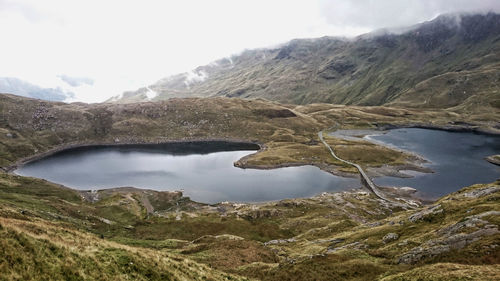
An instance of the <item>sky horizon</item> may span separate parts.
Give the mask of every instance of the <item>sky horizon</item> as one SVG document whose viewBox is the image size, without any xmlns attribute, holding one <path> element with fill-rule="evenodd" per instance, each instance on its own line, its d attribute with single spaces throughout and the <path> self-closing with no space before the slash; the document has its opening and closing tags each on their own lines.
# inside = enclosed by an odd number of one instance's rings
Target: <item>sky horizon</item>
<svg viewBox="0 0 500 281">
<path fill-rule="evenodd" d="M 251 49 L 275 46 L 297 38 L 315 38 L 325 36 L 353 37 L 382 28 L 403 27 L 430 20 L 443 13 L 500 11 L 500 1 L 490 0 L 475 1 L 461 0 L 358 0 L 270 1 L 258 0 L 248 1 L 218 0 L 206 1 L 198 0 L 176 1 L 100 1 L 94 0 L 80 1 L 48 0 L 44 1 L 28 0 L 0 0 L 0 31 L 4 38 L 0 53 L 0 77 L 14 77 L 45 88 L 58 88 L 75 94 L 74 99 L 68 101 L 101 102 L 126 90 L 135 90 L 167 76 L 188 71 L 201 65 Z"/>
</svg>

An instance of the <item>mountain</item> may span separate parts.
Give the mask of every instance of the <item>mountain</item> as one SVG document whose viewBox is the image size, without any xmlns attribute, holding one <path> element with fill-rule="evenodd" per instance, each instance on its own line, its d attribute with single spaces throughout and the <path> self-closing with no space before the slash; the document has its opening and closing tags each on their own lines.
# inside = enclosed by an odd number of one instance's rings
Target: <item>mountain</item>
<svg viewBox="0 0 500 281">
<path fill-rule="evenodd" d="M 30 83 L 17 78 L 9 77 L 0 77 L 0 93 L 9 93 L 27 97 L 46 100 L 51 101 L 63 101 L 68 99 L 74 97 L 73 93 L 65 91 L 60 88 L 44 88 Z"/>
<path fill-rule="evenodd" d="M 208 65 L 198 67 L 192 71 L 164 78 L 152 85 L 111 98 L 108 102 L 128 102 L 166 99 L 174 97 L 198 97 L 219 96 L 249 98 L 259 97 L 284 103 L 304 104 L 320 102 L 354 105 L 392 105 L 433 108 L 454 108 L 467 111 L 487 108 L 497 110 L 500 106 L 500 95 L 498 83 L 500 79 L 500 15 L 493 13 L 483 14 L 461 14 L 443 15 L 426 22 L 394 32 L 381 30 L 350 39 L 330 37 L 293 40 L 277 48 L 248 50 L 238 55 L 216 61 Z"/>
</svg>

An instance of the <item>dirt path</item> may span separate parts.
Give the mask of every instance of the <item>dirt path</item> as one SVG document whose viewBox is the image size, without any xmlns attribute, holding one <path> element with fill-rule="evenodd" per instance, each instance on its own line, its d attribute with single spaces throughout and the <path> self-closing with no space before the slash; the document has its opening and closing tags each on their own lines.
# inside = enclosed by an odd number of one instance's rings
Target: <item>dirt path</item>
<svg viewBox="0 0 500 281">
<path fill-rule="evenodd" d="M 148 214 L 152 214 L 154 213 L 154 209 L 148 198 L 144 193 L 141 198 L 141 202 L 142 204 L 146 209 Z"/>
<path fill-rule="evenodd" d="M 324 140 L 323 135 L 323 131 L 319 131 L 318 135 L 322 143 L 327 147 L 330 152 L 331 155 L 336 159 L 342 162 L 355 167 L 359 172 L 361 176 L 361 181 L 364 186 L 379 198 L 388 201 L 389 201 L 393 202 L 385 197 L 385 196 L 372 181 L 367 175 L 364 171 L 361 166 L 355 163 L 342 159 L 335 154 L 335 153 L 329 144 Z"/>
</svg>

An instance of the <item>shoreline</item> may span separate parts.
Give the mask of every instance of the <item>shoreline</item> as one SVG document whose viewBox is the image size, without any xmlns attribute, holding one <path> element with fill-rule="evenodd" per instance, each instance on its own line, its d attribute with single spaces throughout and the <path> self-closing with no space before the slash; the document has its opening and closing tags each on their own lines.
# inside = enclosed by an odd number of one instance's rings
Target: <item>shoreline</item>
<svg viewBox="0 0 500 281">
<path fill-rule="evenodd" d="M 423 165 L 433 163 L 422 155 L 421 155 L 413 151 L 402 149 L 393 145 L 376 140 L 370 137 L 376 135 L 381 135 L 387 133 L 390 129 L 386 130 L 372 129 L 362 129 L 356 130 L 342 129 L 328 133 L 328 136 L 350 141 L 364 141 L 396 151 L 407 154 L 413 157 L 412 161 L 401 165 L 389 165 L 385 164 L 379 167 L 365 167 L 366 170 L 370 177 L 381 177 L 385 176 L 401 178 L 411 178 L 415 176 L 406 174 L 400 171 L 412 171 L 422 173 L 434 173 L 435 171 Z M 355 133 L 353 134 L 345 134 L 348 132 Z"/>
<path fill-rule="evenodd" d="M 492 156 L 485 157 L 485 160 L 492 164 L 500 166 L 500 155 L 490 155 Z"/>
<path fill-rule="evenodd" d="M 323 191 L 313 195 L 304 197 L 285 198 L 272 200 L 258 201 L 223 201 L 211 203 L 196 201 L 192 200 L 191 197 L 185 195 L 183 190 L 157 190 L 149 188 L 144 188 L 129 186 L 114 187 L 99 189 L 78 189 L 55 183 L 63 188 L 67 188 L 77 192 L 81 195 L 83 199 L 91 202 L 95 202 L 99 200 L 99 194 L 104 193 L 126 193 L 130 192 L 147 193 L 166 193 L 176 195 L 182 198 L 186 198 L 193 203 L 206 206 L 215 206 L 227 204 L 261 205 L 286 200 L 294 200 L 309 199 L 322 196 L 326 194 L 355 193 L 363 192 L 366 193 L 371 193 L 361 186 L 337 191 Z M 428 198 L 416 196 L 420 193 L 416 189 L 409 187 L 386 186 L 380 188 L 384 190 L 384 194 L 389 194 L 394 199 L 402 198 L 406 200 L 411 200 L 422 205 L 433 203 L 436 200 L 429 200 Z"/>
<path fill-rule="evenodd" d="M 315 163 L 305 162 L 284 163 L 275 165 L 246 165 L 243 161 L 252 155 L 267 149 L 266 145 L 261 142 L 235 138 L 195 138 L 191 139 L 179 139 L 151 142 L 145 142 L 140 140 L 136 141 L 128 141 L 124 142 L 116 141 L 78 142 L 74 142 L 60 145 L 49 150 L 19 159 L 12 165 L 5 167 L 0 167 L 0 169 L 8 173 L 26 164 L 52 155 L 67 150 L 96 146 L 110 146 L 133 145 L 148 145 L 178 143 L 203 142 L 222 142 L 252 144 L 258 145 L 260 148 L 254 153 L 245 156 L 234 163 L 240 163 L 237 167 L 241 168 L 264 169 L 271 169 L 298 166 L 311 165 L 338 176 L 350 177 L 348 173 L 339 171 L 335 173 L 330 170 L 323 169 L 323 165 L 319 165 Z M 358 130 L 380 131 L 381 132 L 393 129 L 410 128 L 417 128 L 448 131 L 451 132 L 470 132 L 489 135 L 500 135 L 500 130 L 496 130 L 486 129 L 473 124 L 463 125 L 448 125 L 450 126 L 427 124 L 408 124 L 404 125 L 384 124 L 375 124 L 376 128 L 363 128 Z M 369 140 L 376 144 L 383 145 L 391 149 L 405 152 L 416 156 L 426 163 L 426 159 L 420 155 L 410 151 L 402 150 L 398 148 L 374 141 Z M 342 130 L 357 130 L 355 129 L 339 129 Z M 332 133 L 340 130 L 336 130 L 330 133 Z"/>
<path fill-rule="evenodd" d="M 19 159 L 16 163 L 7 167 L 1 167 L 5 172 L 11 174 L 18 169 L 29 163 L 54 155 L 58 153 L 75 149 L 98 147 L 115 147 L 133 145 L 152 145 L 171 144 L 194 143 L 225 142 L 235 144 L 241 144 L 256 145 L 260 148 L 254 152 L 244 156 L 233 163 L 236 168 L 247 169 L 267 170 L 291 167 L 312 166 L 319 168 L 321 170 L 336 176 L 348 178 L 356 178 L 359 176 L 355 173 L 351 173 L 339 171 L 335 169 L 329 168 L 333 165 L 309 162 L 294 162 L 269 165 L 254 165 L 245 163 L 246 159 L 268 148 L 265 144 L 258 142 L 239 139 L 226 139 L 222 138 L 198 139 L 178 140 L 172 140 L 157 142 L 103 142 L 81 143 L 72 143 L 56 147 L 47 151 L 23 158 Z"/>
<path fill-rule="evenodd" d="M 58 153 L 65 151 L 82 148 L 101 147 L 107 146 L 114 147 L 132 145 L 153 145 L 170 144 L 193 143 L 225 142 L 228 143 L 239 144 L 256 145 L 260 147 L 255 153 L 261 151 L 265 146 L 263 143 L 239 139 L 219 138 L 204 139 L 198 138 L 196 139 L 170 140 L 154 142 L 131 141 L 125 142 L 77 142 L 65 144 L 58 146 L 43 152 L 37 153 L 33 155 L 21 158 L 11 165 L 6 167 L 0 167 L 7 173 L 11 173 L 15 170 L 27 164 Z"/>
<path fill-rule="evenodd" d="M 439 130 L 451 132 L 467 132 L 488 135 L 492 135 L 496 136 L 500 135 L 500 129 L 494 129 L 490 127 L 486 128 L 471 124 L 461 125 L 463 124 L 457 125 L 443 125 L 425 124 L 421 124 L 416 123 L 412 124 L 403 125 L 385 124 L 375 124 L 376 128 L 373 130 L 379 130 L 384 131 L 393 129 L 412 128 L 417 128 L 435 130 Z"/>
<path fill-rule="evenodd" d="M 81 148 L 87 148 L 95 146 L 110 146 L 143 145 L 154 145 L 165 144 L 222 142 L 240 144 L 256 145 L 260 148 L 254 152 L 244 156 L 233 163 L 233 166 L 244 169 L 259 169 L 263 170 L 302 166 L 310 165 L 318 168 L 333 175 L 348 178 L 360 178 L 358 173 L 341 172 L 334 168 L 335 166 L 323 163 L 301 162 L 294 162 L 271 165 L 256 165 L 246 164 L 245 160 L 255 154 L 256 154 L 269 148 L 262 142 L 233 138 L 194 138 L 192 139 L 177 139 L 152 142 L 134 141 L 128 141 L 124 142 L 116 141 L 77 142 L 64 144 L 40 153 L 19 159 L 14 164 L 7 167 L 1 167 L 6 173 L 18 175 L 14 173 L 15 170 L 31 162 L 36 161 L 63 151 Z M 366 128 L 361 130 L 367 130 L 381 132 L 387 131 L 392 129 L 409 128 L 417 128 L 438 130 L 456 132 L 470 132 L 489 135 L 500 135 L 500 131 L 496 132 L 475 128 L 461 126 L 445 126 L 414 124 L 400 125 L 391 125 L 393 124 L 378 126 L 378 123 L 376 128 Z M 388 176 L 404 178 L 409 176 L 399 172 L 401 170 L 411 170 L 422 173 L 432 173 L 433 171 L 427 168 L 417 165 L 414 163 L 404 165 L 375 168 L 368 169 L 368 173 L 372 174 L 375 173 L 374 177 L 384 176 Z M 365 139 L 378 145 L 382 145 L 394 150 L 397 150 L 417 156 L 419 165 L 420 164 L 429 162 L 423 157 L 413 152 L 400 149 L 365 137 L 370 135 L 368 134 L 362 137 L 354 137 L 361 140 Z M 416 199 L 422 202 L 432 202 L 425 198 L 418 196 L 411 196 L 418 192 L 418 190 L 409 192 L 405 195 L 413 199 Z M 401 191 L 408 188 L 406 187 L 386 186 L 381 188 Z M 85 192 L 90 190 L 81 190 L 66 186 L 60 185 L 79 192 Z M 270 202 L 271 201 L 264 201 L 260 202 L 243 202 L 246 204 L 254 204 Z M 133 187 L 132 188 L 143 191 L 152 190 Z M 353 192 L 357 189 L 355 189 L 337 192 Z M 156 191 L 159 192 L 179 192 L 177 191 Z M 377 171 L 384 168 L 386 172 Z M 119 189 L 122 187 L 113 187 L 112 189 Z M 107 190 L 109 189 L 99 189 L 96 191 Z M 220 204 L 224 202 L 219 202 L 211 205 Z M 353 129 L 341 129 L 344 130 L 355 130 Z M 197 203 L 208 204 L 208 203 L 197 202 Z"/>
</svg>

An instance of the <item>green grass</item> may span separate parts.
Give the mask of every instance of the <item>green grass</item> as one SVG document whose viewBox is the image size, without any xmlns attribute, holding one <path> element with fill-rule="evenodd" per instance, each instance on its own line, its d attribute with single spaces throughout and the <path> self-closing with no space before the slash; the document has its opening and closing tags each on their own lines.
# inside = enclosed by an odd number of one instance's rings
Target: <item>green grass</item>
<svg viewBox="0 0 500 281">
<path fill-rule="evenodd" d="M 179 220 L 175 220 L 175 211 L 163 211 L 162 216 L 144 216 L 144 207 L 136 200 L 142 196 L 139 190 L 102 192 L 102 201 L 92 203 L 81 200 L 77 192 L 42 180 L 0 173 L 0 250 L 4 255 L 0 262 L 0 275 L 10 280 L 35 279 L 39 276 L 56 279 L 90 280 L 100 277 L 104 280 L 131 278 L 140 280 L 185 277 L 191 279 L 213 276 L 213 280 L 223 279 L 226 274 L 232 273 L 265 280 L 376 280 L 383 277 L 389 280 L 412 280 L 408 270 L 423 278 L 446 278 L 430 271 L 432 266 L 444 264 L 461 267 L 456 272 L 480 274 L 481 266 L 487 271 L 500 262 L 500 249 L 489 246 L 500 244 L 499 234 L 481 237 L 459 250 L 451 250 L 409 265 L 396 264 L 398 257 L 416 247 L 426 247 L 426 241 L 444 239 L 440 230 L 465 220 L 469 216 L 499 209 L 499 194 L 494 193 L 478 198 L 467 198 L 462 195 L 475 189 L 498 185 L 498 183 L 475 185 L 448 195 L 436 202 L 442 206 L 443 212 L 412 223 L 407 218 L 418 210 L 405 211 L 398 207 L 389 208 L 369 194 L 353 192 L 238 206 L 226 205 L 227 213 L 223 215 L 213 212 L 207 205 L 193 205 Z M 491 215 L 482 218 L 498 228 L 500 222 L 498 216 Z M 382 238 L 390 232 L 399 234 L 398 240 L 383 243 Z M 265 246 L 261 243 L 274 239 L 287 239 L 292 238 L 289 242 Z M 190 204 L 177 196 L 166 194 L 158 197 Z M 326 254 L 327 249 L 346 247 L 333 253 Z M 463 228 L 460 233 L 469 233 L 477 228 Z M 111 220 L 112 224 L 104 223 L 100 218 Z M 117 204 L 129 199 L 128 204 Z M 227 272 L 213 271 L 210 267 Z"/>
</svg>

